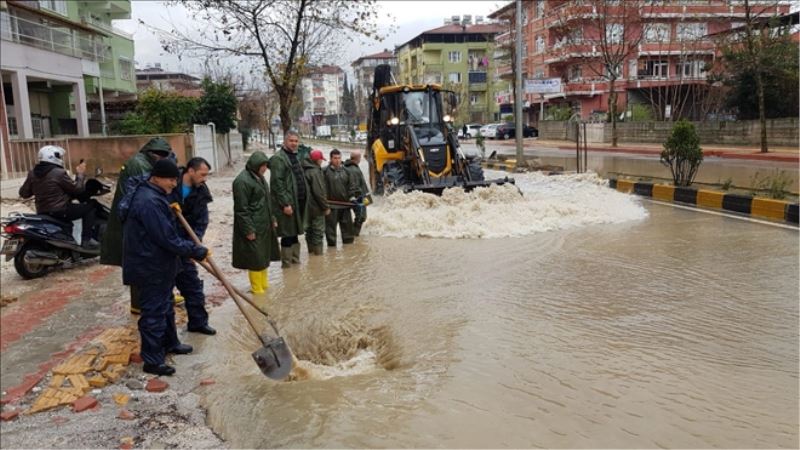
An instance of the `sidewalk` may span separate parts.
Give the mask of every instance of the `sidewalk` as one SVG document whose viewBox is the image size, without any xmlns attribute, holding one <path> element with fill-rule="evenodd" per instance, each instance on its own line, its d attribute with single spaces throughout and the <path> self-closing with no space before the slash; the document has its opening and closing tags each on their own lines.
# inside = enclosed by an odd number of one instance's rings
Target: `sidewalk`
<svg viewBox="0 0 800 450">
<path fill-rule="evenodd" d="M 701 145 L 705 157 L 711 156 L 721 158 L 766 161 L 800 163 L 800 147 L 771 147 L 768 153 L 761 153 L 759 147 L 741 146 Z M 590 143 L 587 147 L 590 152 L 624 153 L 657 156 L 663 149 L 663 145 L 644 143 L 620 143 L 617 148 L 605 143 Z M 560 150 L 575 150 L 575 142 L 563 140 L 541 140 L 537 138 L 529 138 L 522 141 L 525 149 L 540 147 L 556 148 Z M 499 145 L 513 147 L 517 144 L 513 140 L 499 141 L 498 140 L 486 141 Z"/>
</svg>

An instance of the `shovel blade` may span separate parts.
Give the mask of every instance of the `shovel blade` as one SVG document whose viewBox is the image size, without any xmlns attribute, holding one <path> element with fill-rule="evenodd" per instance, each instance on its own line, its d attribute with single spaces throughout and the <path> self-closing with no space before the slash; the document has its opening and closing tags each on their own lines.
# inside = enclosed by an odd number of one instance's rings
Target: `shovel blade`
<svg viewBox="0 0 800 450">
<path fill-rule="evenodd" d="M 263 339 L 265 345 L 251 354 L 253 358 L 264 375 L 275 380 L 282 380 L 288 376 L 292 369 L 293 358 L 290 349 L 282 337 L 276 338 L 267 338 Z"/>
</svg>

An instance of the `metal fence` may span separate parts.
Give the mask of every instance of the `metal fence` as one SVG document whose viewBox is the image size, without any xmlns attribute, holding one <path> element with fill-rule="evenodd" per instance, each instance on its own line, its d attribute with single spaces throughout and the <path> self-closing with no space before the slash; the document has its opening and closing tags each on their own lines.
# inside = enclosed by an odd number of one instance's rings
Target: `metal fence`
<svg viewBox="0 0 800 450">
<path fill-rule="evenodd" d="M 24 177 L 38 162 L 38 152 L 40 148 L 46 145 L 55 145 L 64 148 L 66 152 L 65 168 L 72 170 L 72 162 L 70 156 L 68 139 L 37 139 L 35 140 L 17 140 L 9 142 L 8 154 L 6 155 L 7 169 L 2 172 L 2 179 L 6 180 L 11 179 Z"/>
</svg>

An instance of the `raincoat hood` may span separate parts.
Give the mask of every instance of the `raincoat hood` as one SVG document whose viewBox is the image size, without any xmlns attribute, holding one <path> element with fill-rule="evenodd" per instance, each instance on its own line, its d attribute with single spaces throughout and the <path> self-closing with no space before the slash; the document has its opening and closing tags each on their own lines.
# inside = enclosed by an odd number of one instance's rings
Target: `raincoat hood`
<svg viewBox="0 0 800 450">
<path fill-rule="evenodd" d="M 258 175 L 258 170 L 260 166 L 264 164 L 269 162 L 269 157 L 261 151 L 255 151 L 249 158 L 246 164 L 247 170 L 252 172 Z"/>
<path fill-rule="evenodd" d="M 172 150 L 168 142 L 164 139 L 160 137 L 156 137 L 149 140 L 139 151 L 143 153 L 148 152 L 159 152 L 167 154 L 172 153 Z"/>
</svg>

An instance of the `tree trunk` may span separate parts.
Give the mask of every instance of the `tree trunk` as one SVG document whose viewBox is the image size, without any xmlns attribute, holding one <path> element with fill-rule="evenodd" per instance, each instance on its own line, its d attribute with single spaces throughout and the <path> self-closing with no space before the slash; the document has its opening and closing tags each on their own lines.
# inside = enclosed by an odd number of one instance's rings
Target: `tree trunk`
<svg viewBox="0 0 800 450">
<path fill-rule="evenodd" d="M 291 128 L 292 122 L 291 118 L 290 109 L 292 105 L 292 97 L 283 89 L 278 90 L 279 110 L 279 115 L 281 122 L 281 127 L 285 136 L 287 131 Z"/>
<path fill-rule="evenodd" d="M 767 130 L 766 119 L 765 115 L 764 90 L 762 75 L 759 69 L 755 73 L 756 78 L 759 114 L 760 132 L 760 137 L 761 153 L 768 153 Z"/>
<path fill-rule="evenodd" d="M 610 93 L 608 103 L 609 115 L 610 113 L 612 128 L 612 147 L 617 147 L 618 143 L 617 128 L 617 113 L 616 109 L 617 101 L 617 94 L 615 90 L 615 80 L 611 79 L 609 82 Z"/>
</svg>

